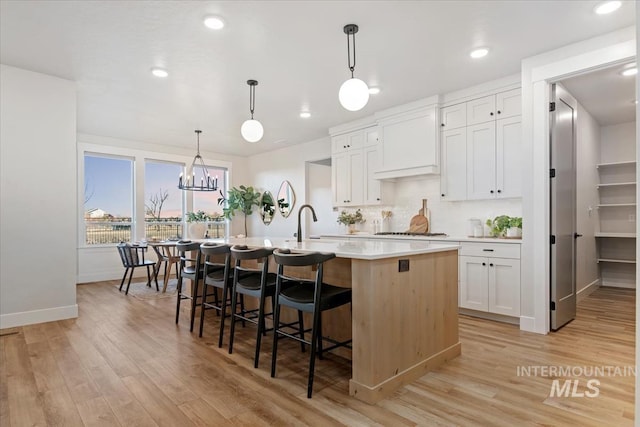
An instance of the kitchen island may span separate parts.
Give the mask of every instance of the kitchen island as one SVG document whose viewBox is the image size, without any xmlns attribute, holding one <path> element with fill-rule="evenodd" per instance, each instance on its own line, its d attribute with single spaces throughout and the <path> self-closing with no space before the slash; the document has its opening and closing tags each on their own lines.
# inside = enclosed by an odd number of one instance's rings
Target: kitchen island
<svg viewBox="0 0 640 427">
<path fill-rule="evenodd" d="M 388 396 L 400 387 L 420 377 L 461 353 L 458 330 L 458 246 L 454 244 L 438 244 L 430 242 L 348 241 L 310 239 L 299 243 L 294 239 L 269 238 L 211 239 L 232 244 L 285 248 L 301 251 L 333 252 L 337 257 L 324 264 L 324 282 L 352 288 L 352 306 L 334 310 L 323 316 L 323 334 L 341 340 L 352 336 L 352 377 L 349 384 L 350 394 L 367 403 L 374 403 Z M 310 269 L 303 274 L 310 278 L 316 274 Z"/>
</svg>

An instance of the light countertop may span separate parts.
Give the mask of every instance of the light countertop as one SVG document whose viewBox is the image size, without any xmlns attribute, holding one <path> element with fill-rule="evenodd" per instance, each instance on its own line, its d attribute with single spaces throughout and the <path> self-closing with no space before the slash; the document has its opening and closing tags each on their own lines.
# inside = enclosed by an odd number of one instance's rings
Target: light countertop
<svg viewBox="0 0 640 427">
<path fill-rule="evenodd" d="M 251 237 L 247 238 L 209 239 L 205 241 L 220 242 L 232 244 L 242 244 L 251 247 L 266 247 L 285 248 L 307 252 L 317 251 L 335 253 L 337 257 L 346 258 L 372 260 L 454 250 L 458 250 L 459 246 L 454 243 L 438 243 L 426 241 L 401 241 L 367 240 L 362 239 L 352 240 L 310 239 L 298 243 L 295 238 L 261 237 Z"/>
<path fill-rule="evenodd" d="M 493 243 L 522 244 L 522 239 L 514 239 L 494 238 L 488 237 L 478 238 L 463 236 L 431 236 L 409 235 L 377 235 L 361 232 L 353 234 L 324 234 L 320 236 L 324 239 L 331 239 L 331 238 L 360 240 L 364 239 L 375 240 L 394 240 L 423 241 L 450 242 L 452 243 L 459 242 Z"/>
</svg>

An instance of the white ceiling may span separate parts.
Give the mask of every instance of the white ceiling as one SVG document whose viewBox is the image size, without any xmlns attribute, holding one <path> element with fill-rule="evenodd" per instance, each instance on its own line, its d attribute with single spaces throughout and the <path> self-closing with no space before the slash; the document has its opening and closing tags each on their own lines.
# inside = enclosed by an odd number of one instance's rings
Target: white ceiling
<svg viewBox="0 0 640 427">
<path fill-rule="evenodd" d="M 562 84 L 593 117 L 601 126 L 613 125 L 636 120 L 635 87 L 636 80 L 635 76 L 622 76 L 621 72 L 632 64 L 622 64 L 584 74 L 561 81 Z"/>
<path fill-rule="evenodd" d="M 202 149 L 244 156 L 325 137 L 330 127 L 372 114 L 376 111 L 439 93 L 444 93 L 519 72 L 520 60 L 558 47 L 634 24 L 634 1 L 626 1 L 618 12 L 601 17 L 592 12 L 598 1 L 240 1 L 211 2 L 184 1 L 0 1 L 0 62 L 73 80 L 78 84 L 78 132 L 170 145 L 194 147 L 193 129 L 202 128 Z M 338 86 L 349 76 L 347 68 L 346 37 L 341 28 L 348 23 L 358 24 L 356 77 L 382 89 L 363 110 L 355 113 L 344 110 L 337 101 Z M 240 125 L 249 115 L 247 79 L 257 79 L 255 118 L 264 124 L 265 136 L 258 144 L 246 143 L 239 134 Z M 220 32 L 207 29 L 201 22 L 208 13 L 224 16 L 228 26 Z M 483 45 L 492 48 L 489 56 L 480 60 L 469 59 L 469 49 Z M 165 67 L 171 75 L 166 79 L 151 77 L 150 68 L 156 66 Z M 298 113 L 307 108 L 313 116 L 302 120 Z"/>
</svg>

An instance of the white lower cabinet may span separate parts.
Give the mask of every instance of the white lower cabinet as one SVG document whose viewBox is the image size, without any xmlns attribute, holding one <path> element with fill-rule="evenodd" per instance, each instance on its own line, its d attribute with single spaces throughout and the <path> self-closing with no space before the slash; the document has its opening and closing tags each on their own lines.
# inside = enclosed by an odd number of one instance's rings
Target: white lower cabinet
<svg viewBox="0 0 640 427">
<path fill-rule="evenodd" d="M 511 244 L 505 244 L 514 248 L 501 248 L 502 244 L 462 243 L 461 254 L 459 258 L 459 307 L 514 317 L 520 316 L 520 269 L 519 248 Z M 481 256 L 465 255 L 465 253 L 484 253 L 482 252 L 508 255 L 514 258 L 502 258 L 490 256 Z"/>
</svg>

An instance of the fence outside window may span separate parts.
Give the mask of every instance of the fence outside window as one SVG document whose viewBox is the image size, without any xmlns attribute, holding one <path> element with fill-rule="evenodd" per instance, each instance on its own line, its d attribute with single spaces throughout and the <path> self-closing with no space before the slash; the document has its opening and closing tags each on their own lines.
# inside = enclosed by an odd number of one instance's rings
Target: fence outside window
<svg viewBox="0 0 640 427">
<path fill-rule="evenodd" d="M 132 223 L 131 218 L 110 218 L 106 219 L 85 219 L 85 244 L 90 245 L 114 244 L 121 242 L 128 242 L 132 241 Z M 184 236 L 184 224 L 180 221 L 170 218 L 171 219 L 149 220 L 145 220 L 145 237 L 149 240 L 160 240 L 179 239 Z M 211 238 L 224 238 L 226 234 L 227 221 L 209 221 L 207 224 L 208 236 Z"/>
</svg>

